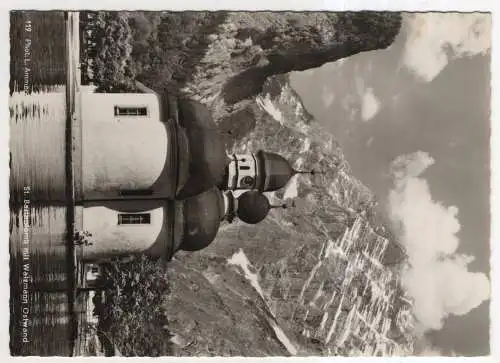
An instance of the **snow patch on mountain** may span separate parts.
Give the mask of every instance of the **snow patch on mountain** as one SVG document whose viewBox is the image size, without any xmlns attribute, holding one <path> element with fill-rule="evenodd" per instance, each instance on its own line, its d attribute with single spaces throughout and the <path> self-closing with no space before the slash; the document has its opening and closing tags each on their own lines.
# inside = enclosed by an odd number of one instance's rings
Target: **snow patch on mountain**
<svg viewBox="0 0 500 363">
<path fill-rule="evenodd" d="M 275 333 L 277 337 L 282 343 L 291 355 L 297 355 L 298 351 L 297 349 L 283 331 L 282 328 L 277 325 L 274 321 L 270 320 L 269 322 Z"/>
<path fill-rule="evenodd" d="M 242 270 L 246 279 L 250 282 L 251 286 L 257 291 L 265 305 L 270 316 L 267 320 L 279 341 L 284 345 L 288 352 L 292 355 L 297 355 L 298 350 L 287 336 L 281 327 L 278 325 L 275 317 L 268 305 L 263 291 L 259 281 L 259 276 L 257 272 L 252 272 L 254 269 L 243 250 L 242 248 L 228 259 L 227 264 L 239 266 Z"/>
<path fill-rule="evenodd" d="M 295 175 L 288 184 L 285 188 L 283 199 L 293 199 L 297 197 L 298 195 L 298 179 L 297 175 Z"/>
<path fill-rule="evenodd" d="M 265 299 L 263 291 L 259 283 L 259 277 L 257 273 L 251 271 L 252 267 L 250 262 L 242 249 L 241 249 L 227 260 L 228 264 L 233 265 L 239 266 L 242 270 L 246 279 L 250 282 L 251 286 L 257 291 L 265 302 Z"/>
<path fill-rule="evenodd" d="M 260 96 L 257 96 L 256 101 L 257 105 L 262 109 L 268 113 L 270 115 L 277 121 L 282 124 L 283 124 L 283 116 L 281 112 L 270 99 L 271 98 L 267 97 L 264 98 Z"/>
<path fill-rule="evenodd" d="M 310 138 L 304 138 L 301 150 L 300 149 L 300 153 L 304 153 L 310 150 L 311 146 L 311 142 Z"/>
</svg>

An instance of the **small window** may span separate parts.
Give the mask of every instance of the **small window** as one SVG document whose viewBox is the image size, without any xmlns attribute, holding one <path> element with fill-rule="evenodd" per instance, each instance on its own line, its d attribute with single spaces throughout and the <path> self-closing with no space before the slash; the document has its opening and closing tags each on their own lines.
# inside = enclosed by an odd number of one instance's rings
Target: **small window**
<svg viewBox="0 0 500 363">
<path fill-rule="evenodd" d="M 127 107 L 115 106 L 114 109 L 114 115 L 117 116 L 147 116 L 148 112 L 147 107 Z"/>
<path fill-rule="evenodd" d="M 125 196 L 143 196 L 152 195 L 153 193 L 153 189 L 149 188 L 150 189 L 124 189 L 119 191 L 120 195 Z"/>
<path fill-rule="evenodd" d="M 150 214 L 149 213 L 146 213 L 142 214 L 119 214 L 118 217 L 118 223 L 119 225 L 132 224 L 150 224 L 151 222 Z"/>
<path fill-rule="evenodd" d="M 250 167 L 245 165 L 243 166 L 241 166 L 240 169 L 243 170 L 250 170 Z"/>
</svg>

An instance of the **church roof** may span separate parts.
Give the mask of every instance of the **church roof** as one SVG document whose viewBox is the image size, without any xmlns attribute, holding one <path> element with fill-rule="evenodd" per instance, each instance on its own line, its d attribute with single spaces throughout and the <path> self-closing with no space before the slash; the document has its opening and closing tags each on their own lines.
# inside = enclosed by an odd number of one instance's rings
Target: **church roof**
<svg viewBox="0 0 500 363">
<path fill-rule="evenodd" d="M 200 103 L 191 100 L 183 99 L 179 99 L 178 103 L 179 123 L 185 130 L 189 144 L 189 176 L 184 186 L 178 193 L 177 198 L 182 199 L 199 194 L 221 183 L 225 175 L 225 169 L 229 162 L 222 136 L 218 131 L 208 108 Z"/>
<path fill-rule="evenodd" d="M 210 188 L 210 189 L 196 196 L 189 198 L 184 201 L 183 215 L 184 219 L 184 231 L 181 244 L 180 249 L 187 251 L 194 251 L 202 249 L 208 246 L 215 238 L 220 226 L 221 221 L 224 216 L 224 202 L 222 192 L 216 188 Z"/>
<path fill-rule="evenodd" d="M 259 165 L 259 174 L 262 175 L 262 182 L 259 187 L 259 191 L 264 192 L 278 190 L 285 186 L 296 172 L 285 158 L 278 154 L 259 150 L 256 155 Z"/>
<path fill-rule="evenodd" d="M 189 177 L 189 142 L 185 131 L 177 123 L 172 120 L 168 120 L 165 124 L 167 131 L 169 153 L 167 153 L 168 158 L 166 161 L 165 172 L 168 172 L 173 178 L 171 185 L 169 185 L 169 196 L 175 197 L 180 190 L 184 187 Z"/>
</svg>

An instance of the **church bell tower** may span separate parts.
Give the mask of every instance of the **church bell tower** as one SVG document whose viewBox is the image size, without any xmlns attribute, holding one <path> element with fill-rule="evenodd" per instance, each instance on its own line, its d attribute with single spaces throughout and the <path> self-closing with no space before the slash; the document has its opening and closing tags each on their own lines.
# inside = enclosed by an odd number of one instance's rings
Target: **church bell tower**
<svg viewBox="0 0 500 363">
<path fill-rule="evenodd" d="M 231 160 L 228 166 L 227 175 L 227 189 L 231 190 L 246 189 L 256 189 L 260 183 L 260 175 L 258 171 L 258 162 L 255 154 L 231 154 Z"/>
<path fill-rule="evenodd" d="M 256 190 L 260 192 L 268 192 L 275 191 L 284 187 L 295 174 L 315 174 L 315 170 L 309 171 L 296 171 L 287 160 L 279 154 L 267 152 L 261 150 L 256 153 L 242 154 L 234 154 L 229 157 L 230 161 L 226 168 L 226 175 L 221 189 L 228 190 Z"/>
</svg>

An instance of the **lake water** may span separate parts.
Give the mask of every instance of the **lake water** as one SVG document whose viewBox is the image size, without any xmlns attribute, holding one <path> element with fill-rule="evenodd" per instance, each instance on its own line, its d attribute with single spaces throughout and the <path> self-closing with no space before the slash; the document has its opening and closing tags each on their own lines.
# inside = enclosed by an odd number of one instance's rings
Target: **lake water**
<svg viewBox="0 0 500 363">
<path fill-rule="evenodd" d="M 66 77 L 64 12 L 16 12 L 11 14 L 10 22 L 11 40 L 11 70 L 9 109 L 10 143 L 10 234 L 9 242 L 10 252 L 10 347 L 12 355 L 25 355 L 48 356 L 73 354 L 73 339 L 76 328 L 70 311 L 72 296 L 69 292 L 68 265 L 68 255 L 66 241 L 66 178 L 65 170 L 66 90 L 64 84 Z M 75 310 L 85 312 L 87 294 L 80 294 L 74 304 Z"/>
<path fill-rule="evenodd" d="M 63 87 L 54 87 L 54 92 L 34 93 L 29 95 L 14 93 L 9 101 L 10 117 L 10 163 L 11 167 L 10 184 L 10 210 L 11 298 L 11 348 L 13 354 L 28 355 L 69 355 L 71 351 L 70 344 L 71 330 L 68 293 L 66 230 L 65 183 L 65 140 L 65 96 Z"/>
<path fill-rule="evenodd" d="M 65 199 L 65 141 L 66 119 L 65 86 L 51 86 L 51 92 L 35 93 L 27 95 L 23 92 L 14 92 L 9 100 L 10 128 L 10 157 L 11 169 L 10 182 L 13 199 L 22 196 L 23 201 L 26 197 L 38 202 L 57 202 L 64 203 Z"/>
<path fill-rule="evenodd" d="M 29 95 L 14 93 L 9 101 L 11 141 L 10 210 L 11 296 L 11 348 L 13 354 L 28 355 L 69 355 L 71 351 L 69 340 L 71 336 L 70 312 L 68 302 L 68 272 L 66 238 L 65 175 L 65 95 L 63 87 L 54 87 L 53 92 L 35 93 Z"/>
</svg>

